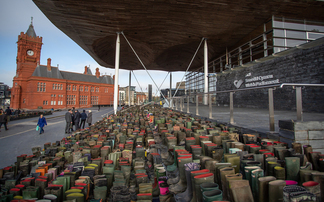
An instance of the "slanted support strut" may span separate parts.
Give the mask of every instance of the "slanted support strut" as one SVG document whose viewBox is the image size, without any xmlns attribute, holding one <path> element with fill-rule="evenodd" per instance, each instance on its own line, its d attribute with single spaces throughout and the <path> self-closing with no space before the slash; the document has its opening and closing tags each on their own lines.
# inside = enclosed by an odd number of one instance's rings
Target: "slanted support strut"
<svg viewBox="0 0 324 202">
<path fill-rule="evenodd" d="M 114 104 L 113 106 L 114 110 L 114 114 L 118 113 L 117 112 L 118 102 L 118 91 L 119 93 L 118 87 L 119 69 L 120 51 L 120 34 L 121 33 L 117 32 L 116 46 L 115 63 L 115 71 L 114 88 Z"/>
</svg>

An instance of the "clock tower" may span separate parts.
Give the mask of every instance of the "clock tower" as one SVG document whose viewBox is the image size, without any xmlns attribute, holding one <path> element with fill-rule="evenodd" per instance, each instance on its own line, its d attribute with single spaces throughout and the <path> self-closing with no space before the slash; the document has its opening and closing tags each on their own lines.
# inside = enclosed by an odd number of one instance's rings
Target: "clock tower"
<svg viewBox="0 0 324 202">
<path fill-rule="evenodd" d="M 35 69 L 40 62 L 40 56 L 42 44 L 42 37 L 37 36 L 34 29 L 32 20 L 31 18 L 31 23 L 26 33 L 22 32 L 20 34 L 18 37 L 17 46 L 17 53 L 16 64 L 17 62 L 16 74 L 13 79 L 13 87 L 11 103 L 11 107 L 15 109 L 21 108 L 20 104 L 22 99 L 23 95 L 27 93 L 27 81 L 29 77 L 31 77 Z"/>
</svg>

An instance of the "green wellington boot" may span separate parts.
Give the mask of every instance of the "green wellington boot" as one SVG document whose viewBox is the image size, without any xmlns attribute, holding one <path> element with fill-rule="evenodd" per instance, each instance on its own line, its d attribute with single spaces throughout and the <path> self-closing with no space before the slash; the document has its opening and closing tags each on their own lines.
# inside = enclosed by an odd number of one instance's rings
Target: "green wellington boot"
<svg viewBox="0 0 324 202">
<path fill-rule="evenodd" d="M 260 177 L 258 180 L 259 199 L 258 201 L 261 202 L 268 202 L 269 200 L 268 195 L 269 197 L 269 182 L 276 180 L 276 178 L 272 176 L 268 176 L 264 177 Z"/>
<path fill-rule="evenodd" d="M 286 176 L 285 178 L 285 168 L 279 166 L 275 166 L 277 167 L 274 167 L 274 177 L 275 175 L 276 179 L 281 180 L 285 180 Z"/>
<path fill-rule="evenodd" d="M 197 202 L 201 202 L 202 200 L 202 193 L 200 187 L 201 184 L 207 182 L 212 182 L 213 184 L 214 180 L 214 174 L 212 173 L 208 173 L 206 174 L 198 175 L 194 177 L 195 189 L 196 194 L 196 198 Z"/>
<path fill-rule="evenodd" d="M 262 169 L 258 166 L 245 166 L 244 170 L 246 178 L 246 180 L 248 180 L 250 184 L 251 188 L 252 186 L 252 178 L 251 173 L 253 170 Z"/>
<path fill-rule="evenodd" d="M 230 187 L 230 191 L 232 195 L 232 198 L 234 202 L 254 202 L 252 193 L 248 180 L 232 180 L 229 185 Z"/>
<path fill-rule="evenodd" d="M 217 183 L 205 182 L 200 185 L 201 192 L 215 190 L 215 189 L 219 189 L 219 187 Z"/>
<path fill-rule="evenodd" d="M 283 201 L 283 189 L 286 185 L 286 182 L 283 180 L 276 180 L 269 182 L 269 193 L 268 198 L 269 196 L 269 202 L 274 202 Z"/>
<path fill-rule="evenodd" d="M 264 170 L 262 169 L 256 169 L 251 172 L 252 184 L 252 190 L 253 196 L 255 201 L 258 201 L 259 194 L 258 185 L 258 180 L 259 178 L 264 176 Z"/>
<path fill-rule="evenodd" d="M 287 157 L 285 158 L 286 164 L 286 168 L 287 180 L 291 180 L 298 181 L 299 179 L 298 172 L 299 174 L 300 166 L 300 158 L 296 157 Z"/>
<path fill-rule="evenodd" d="M 235 173 L 239 173 L 240 171 L 240 156 L 236 156 L 238 155 L 234 156 L 230 156 L 227 158 L 227 162 L 230 163 L 231 163 L 235 170 Z"/>
<path fill-rule="evenodd" d="M 196 196 L 196 192 L 194 178 L 195 176 L 209 173 L 209 170 L 205 169 L 201 170 L 195 171 L 191 171 L 191 180 L 192 186 L 193 196 L 191 202 L 195 202 L 197 201 Z"/>
<path fill-rule="evenodd" d="M 103 187 L 95 187 L 95 189 L 93 191 L 94 195 L 94 199 L 102 199 L 102 201 L 106 201 L 107 191 L 107 187 L 105 186 L 101 186 Z"/>
<path fill-rule="evenodd" d="M 209 191 L 205 191 L 202 193 L 203 197 L 202 195 L 203 199 L 203 202 L 206 202 L 219 201 L 223 200 L 222 191 L 217 189 Z"/>
</svg>

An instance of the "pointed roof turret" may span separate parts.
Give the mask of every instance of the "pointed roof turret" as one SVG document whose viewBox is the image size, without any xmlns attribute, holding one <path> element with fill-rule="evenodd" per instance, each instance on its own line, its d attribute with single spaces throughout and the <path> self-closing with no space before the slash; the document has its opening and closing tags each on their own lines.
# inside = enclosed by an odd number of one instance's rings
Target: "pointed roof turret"
<svg viewBox="0 0 324 202">
<path fill-rule="evenodd" d="M 27 31 L 26 32 L 27 35 L 33 37 L 37 37 L 36 33 L 35 32 L 33 25 L 33 17 L 31 17 L 31 23 Z"/>
</svg>

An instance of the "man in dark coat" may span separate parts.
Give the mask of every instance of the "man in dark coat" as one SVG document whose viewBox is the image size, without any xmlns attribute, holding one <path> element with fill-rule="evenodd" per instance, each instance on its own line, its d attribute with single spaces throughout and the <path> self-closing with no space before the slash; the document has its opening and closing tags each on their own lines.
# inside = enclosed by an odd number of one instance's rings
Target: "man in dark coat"
<svg viewBox="0 0 324 202">
<path fill-rule="evenodd" d="M 85 111 L 84 109 L 82 114 L 81 112 L 81 119 L 80 128 L 84 129 L 85 124 L 87 117 L 87 113 L 86 115 Z"/>
<path fill-rule="evenodd" d="M 7 129 L 7 124 L 9 123 L 11 115 L 11 111 L 10 107 L 7 107 L 6 111 L 5 109 L 6 118 L 6 120 L 5 125 Z"/>
<path fill-rule="evenodd" d="M 74 120 L 75 130 L 79 130 L 80 128 L 79 129 L 79 124 L 81 116 L 79 112 L 77 111 L 79 110 L 75 110 Z"/>
<path fill-rule="evenodd" d="M 65 115 L 66 124 L 65 133 L 70 133 L 70 129 L 72 125 L 72 112 L 70 108 L 67 113 Z"/>
<path fill-rule="evenodd" d="M 6 122 L 7 124 L 7 117 L 6 113 L 3 112 L 1 108 L 0 113 L 0 129 L 3 123 L 6 131 L 7 130 L 8 130 L 7 126 Z"/>
</svg>

